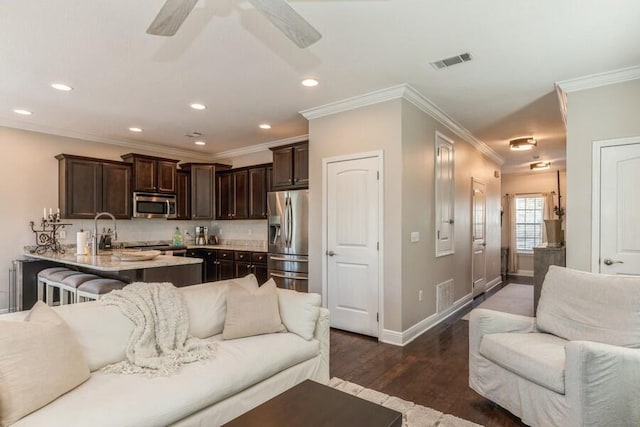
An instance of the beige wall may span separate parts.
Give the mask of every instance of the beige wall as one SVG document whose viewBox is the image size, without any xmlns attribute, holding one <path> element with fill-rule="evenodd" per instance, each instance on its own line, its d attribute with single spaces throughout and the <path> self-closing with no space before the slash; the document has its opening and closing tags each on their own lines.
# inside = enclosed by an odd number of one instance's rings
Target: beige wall
<svg viewBox="0 0 640 427">
<path fill-rule="evenodd" d="M 309 247 L 310 268 L 309 275 L 310 291 L 322 293 L 322 244 L 324 237 L 321 232 L 322 212 L 322 160 L 331 157 L 380 150 L 384 152 L 384 248 L 385 260 L 383 281 L 384 285 L 384 328 L 400 332 L 402 323 L 401 316 L 401 282 L 402 284 L 400 230 L 401 216 L 401 100 L 395 100 L 312 120 L 309 123 L 310 150 L 309 159 L 310 182 Z"/>
<path fill-rule="evenodd" d="M 270 163 L 273 161 L 272 151 L 267 149 L 267 150 L 257 152 L 234 157 L 217 160 L 216 161 L 220 163 L 232 165 L 233 168 L 238 168 L 242 167 L 255 165 L 259 164 Z"/>
<path fill-rule="evenodd" d="M 592 169 L 592 153 L 593 141 L 621 138 L 640 135 L 640 121 L 637 116 L 640 109 L 640 80 L 631 81 L 577 92 L 572 92 L 567 95 L 567 192 L 568 196 L 566 229 L 567 251 L 567 266 L 573 268 L 587 271 L 591 270 Z"/>
<path fill-rule="evenodd" d="M 436 285 L 450 279 L 454 280 L 454 301 L 471 293 L 471 178 L 476 177 L 486 184 L 487 192 L 487 255 L 486 276 L 487 282 L 500 277 L 499 255 L 500 245 L 499 215 L 500 209 L 500 181 L 492 175 L 499 167 L 466 142 L 457 137 L 441 124 L 405 100 L 402 105 L 402 303 L 402 326 L 405 330 L 436 312 Z M 435 258 L 434 154 L 435 134 L 437 130 L 454 141 L 456 198 L 455 203 L 455 254 Z M 409 234 L 413 231 L 420 232 L 420 242 L 411 243 Z M 418 293 L 423 290 L 423 300 L 419 302 Z"/>
<path fill-rule="evenodd" d="M 503 174 L 501 182 L 501 195 L 510 194 L 511 196 L 519 194 L 538 193 L 549 193 L 554 190 L 557 194 L 557 176 L 555 170 L 550 172 L 537 172 L 517 174 Z M 520 254 L 518 261 L 518 270 L 525 272 L 533 272 L 533 254 Z M 505 211 L 501 231 L 501 245 L 504 247 L 510 247 L 509 236 L 509 212 Z M 566 171 L 560 171 L 560 189 L 562 197 L 562 206 L 566 208 L 567 199 L 566 182 Z M 504 197 L 501 201 L 504 205 Z"/>
<path fill-rule="evenodd" d="M 322 212 L 322 162 L 324 158 L 380 150 L 384 152 L 383 180 L 384 184 L 384 330 L 402 332 L 436 312 L 435 290 L 437 284 L 453 277 L 455 285 L 455 300 L 471 293 L 470 248 L 470 219 L 471 176 L 475 176 L 486 182 L 489 195 L 487 201 L 488 218 L 487 229 L 487 281 L 499 277 L 499 256 L 500 238 L 499 221 L 500 199 L 500 180 L 493 178 L 493 171 L 499 168 L 467 143 L 455 138 L 456 195 L 456 254 L 434 259 L 433 150 L 436 129 L 453 137 L 446 128 L 405 100 L 393 100 L 311 120 L 309 125 L 310 147 L 310 186 L 311 200 L 310 223 L 310 288 L 315 292 L 322 292 L 322 244 L 324 237 L 321 230 Z M 411 231 L 420 231 L 420 242 L 410 243 Z M 422 303 L 417 300 L 420 289 L 424 294 Z"/>
</svg>

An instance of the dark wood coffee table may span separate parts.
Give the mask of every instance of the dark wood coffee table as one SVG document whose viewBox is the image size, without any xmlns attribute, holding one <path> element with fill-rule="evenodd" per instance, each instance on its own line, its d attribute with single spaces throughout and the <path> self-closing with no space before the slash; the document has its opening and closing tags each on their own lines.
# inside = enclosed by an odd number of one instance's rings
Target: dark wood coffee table
<svg viewBox="0 0 640 427">
<path fill-rule="evenodd" d="M 310 380 L 307 380 L 299 384 L 224 425 L 226 427 L 246 427 L 250 426 L 271 427 L 342 427 L 346 426 L 389 427 L 400 427 L 402 423 L 402 414 L 398 412 L 373 403 Z"/>
</svg>

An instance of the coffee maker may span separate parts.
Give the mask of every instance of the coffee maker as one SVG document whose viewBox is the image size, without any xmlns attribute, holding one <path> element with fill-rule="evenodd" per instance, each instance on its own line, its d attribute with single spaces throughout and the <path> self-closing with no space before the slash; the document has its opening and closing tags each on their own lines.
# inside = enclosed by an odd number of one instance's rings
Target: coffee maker
<svg viewBox="0 0 640 427">
<path fill-rule="evenodd" d="M 208 227 L 206 226 L 196 226 L 195 229 L 195 244 L 198 245 L 204 245 L 208 244 Z"/>
</svg>

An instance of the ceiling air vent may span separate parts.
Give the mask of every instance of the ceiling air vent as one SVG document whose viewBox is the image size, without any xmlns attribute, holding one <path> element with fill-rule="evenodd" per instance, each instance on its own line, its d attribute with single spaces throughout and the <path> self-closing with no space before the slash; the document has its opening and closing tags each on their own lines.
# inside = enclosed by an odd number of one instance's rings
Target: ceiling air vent
<svg viewBox="0 0 640 427">
<path fill-rule="evenodd" d="M 186 137 L 193 138 L 197 138 L 203 136 L 203 134 L 197 131 L 193 131 L 189 133 L 186 133 L 185 135 Z"/>
<path fill-rule="evenodd" d="M 437 69 L 442 69 L 448 67 L 465 62 L 472 60 L 471 54 L 467 52 L 451 57 L 436 61 L 431 62 L 432 66 Z"/>
</svg>

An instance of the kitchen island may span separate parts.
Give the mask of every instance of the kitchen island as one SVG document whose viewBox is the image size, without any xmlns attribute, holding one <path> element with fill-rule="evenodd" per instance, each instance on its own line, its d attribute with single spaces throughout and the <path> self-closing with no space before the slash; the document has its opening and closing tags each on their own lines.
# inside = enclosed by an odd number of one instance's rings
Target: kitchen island
<svg viewBox="0 0 640 427">
<path fill-rule="evenodd" d="M 200 283 L 202 276 L 202 259 L 172 256 L 160 255 L 151 260 L 139 261 L 124 261 L 108 252 L 96 256 L 86 255 L 76 255 L 72 253 L 53 253 L 49 252 L 42 254 L 24 252 L 25 257 L 47 261 L 73 268 L 85 272 L 119 280 L 129 283 L 138 281 L 147 282 L 170 282 L 177 286 L 186 286 Z"/>
</svg>

